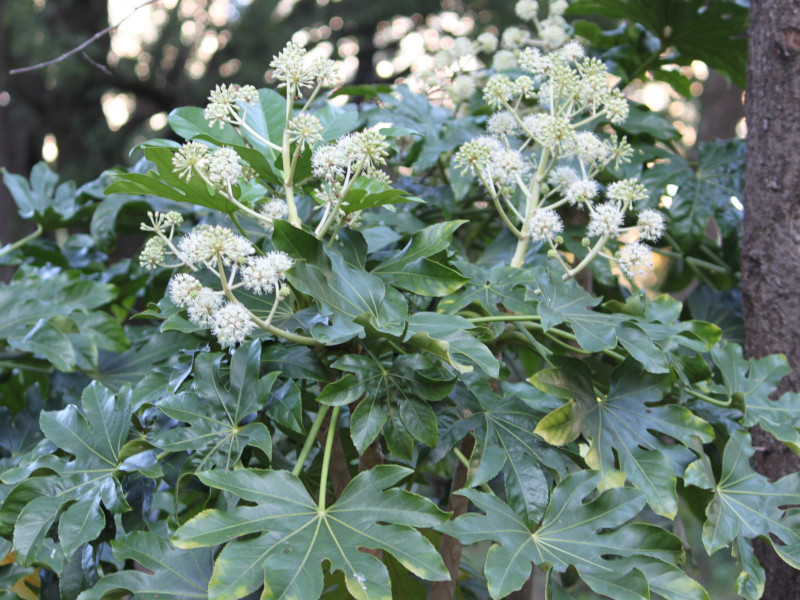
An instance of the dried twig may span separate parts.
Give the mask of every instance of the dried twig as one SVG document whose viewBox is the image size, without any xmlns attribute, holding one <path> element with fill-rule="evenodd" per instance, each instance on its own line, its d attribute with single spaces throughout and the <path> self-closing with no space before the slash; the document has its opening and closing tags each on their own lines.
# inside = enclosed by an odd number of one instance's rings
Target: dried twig
<svg viewBox="0 0 800 600">
<path fill-rule="evenodd" d="M 105 65 L 99 63 L 91 58 L 86 52 L 81 52 L 82 55 L 86 61 L 99 70 L 103 72 L 108 75 L 112 75 L 113 74 L 109 68 Z"/>
<path fill-rule="evenodd" d="M 109 34 L 116 29 L 125 21 L 142 8 L 155 3 L 160 0 L 149 0 L 136 7 L 136 8 L 116 24 L 110 26 L 98 32 L 81 44 L 54 59 L 31 66 L 10 70 L 8 75 L 15 75 L 40 69 L 58 63 L 75 54 L 81 51 L 105 35 Z"/>
</svg>

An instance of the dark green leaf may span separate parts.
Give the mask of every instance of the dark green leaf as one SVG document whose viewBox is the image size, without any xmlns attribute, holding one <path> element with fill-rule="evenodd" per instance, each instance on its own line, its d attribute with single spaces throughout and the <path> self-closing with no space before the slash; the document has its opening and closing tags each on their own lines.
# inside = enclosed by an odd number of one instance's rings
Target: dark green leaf
<svg viewBox="0 0 800 600">
<path fill-rule="evenodd" d="M 236 494 L 255 506 L 240 506 L 228 511 L 205 511 L 178 529 L 173 542 L 181 548 L 196 548 L 229 542 L 218 557 L 209 587 L 209 598 L 215 600 L 236 600 L 256 589 L 263 581 L 270 598 L 319 598 L 323 590 L 322 563 L 329 560 L 331 571 L 342 571 L 348 590 L 357 600 L 383 600 L 391 596 L 389 575 L 384 565 L 372 555 L 362 552 L 358 548 L 380 549 L 391 554 L 416 576 L 430 580 L 447 580 L 449 576 L 436 549 L 413 527 L 431 527 L 442 523 L 446 516 L 429 500 L 400 489 L 385 490 L 410 474 L 411 470 L 396 466 L 378 466 L 355 477 L 332 506 L 320 510 L 298 479 L 285 472 L 244 469 L 228 473 L 216 472 L 203 473 L 199 476 L 207 485 Z M 256 538 L 240 539 L 247 534 L 263 534 Z"/>
</svg>

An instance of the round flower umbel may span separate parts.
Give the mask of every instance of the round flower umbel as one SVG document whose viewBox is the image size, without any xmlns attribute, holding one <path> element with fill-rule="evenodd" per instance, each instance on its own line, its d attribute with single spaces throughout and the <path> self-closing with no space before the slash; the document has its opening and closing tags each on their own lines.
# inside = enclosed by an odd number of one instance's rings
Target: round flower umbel
<svg viewBox="0 0 800 600">
<path fill-rule="evenodd" d="M 239 114 L 239 103 L 243 104 L 246 110 L 247 105 L 253 105 L 258 103 L 258 93 L 253 85 L 239 86 L 234 84 L 228 85 L 222 84 L 215 87 L 208 97 L 209 102 L 205 109 L 204 114 L 205 119 L 213 125 L 218 125 L 222 129 L 227 122 L 236 125 L 242 120 Z"/>
<path fill-rule="evenodd" d="M 606 236 L 610 238 L 615 237 L 620 234 L 620 229 L 624 221 L 624 211 L 615 203 L 611 202 L 607 202 L 591 208 L 591 214 L 587 232 L 590 237 Z"/>
<path fill-rule="evenodd" d="M 260 223 L 268 232 L 272 232 L 274 227 L 274 221 L 277 219 L 285 219 L 288 215 L 288 208 L 286 202 L 281 199 L 275 198 L 261 205 L 260 213 L 263 218 Z"/>
<path fill-rule="evenodd" d="M 233 263 L 238 264 L 243 263 L 245 258 L 256 251 L 247 239 L 222 226 L 215 226 L 201 225 L 178 241 L 179 258 L 188 264 L 204 264 L 210 268 L 215 268 L 219 259 L 225 267 Z"/>
<path fill-rule="evenodd" d="M 529 220 L 529 229 L 531 238 L 535 241 L 551 241 L 563 231 L 563 223 L 556 210 L 544 208 L 546 209 L 538 209 L 534 211 Z"/>
<path fill-rule="evenodd" d="M 214 313 L 211 328 L 212 333 L 216 336 L 221 346 L 228 347 L 243 343 L 248 335 L 255 329 L 251 314 L 240 302 L 227 302 Z"/>
<path fill-rule="evenodd" d="M 189 297 L 186 303 L 187 315 L 190 322 L 199 327 L 207 329 L 213 325 L 216 313 L 223 304 L 224 299 L 220 292 L 216 292 L 210 288 L 206 287 L 200 287 L 202 288 Z"/>
<path fill-rule="evenodd" d="M 659 240 L 663 235 L 666 229 L 665 219 L 662 213 L 654 209 L 644 209 L 639 213 L 637 227 L 640 233 L 642 239 L 655 242 Z"/>
<path fill-rule="evenodd" d="M 185 273 L 178 273 L 171 278 L 168 289 L 170 300 L 176 306 L 182 308 L 186 307 L 197 295 L 203 287 L 201 283 L 193 276 Z"/>
<path fill-rule="evenodd" d="M 294 261 L 288 254 L 278 251 L 274 251 L 262 256 L 250 258 L 241 271 L 240 277 L 245 288 L 257 294 L 269 294 L 279 289 L 281 283 L 285 280 L 286 272 L 294 265 Z"/>
<path fill-rule="evenodd" d="M 194 169 L 201 173 L 206 173 L 209 163 L 208 159 L 209 149 L 206 145 L 196 141 L 191 141 L 182 145 L 179 151 L 172 156 L 173 173 L 177 174 L 179 178 L 185 179 L 187 183 L 191 180 Z"/>
<path fill-rule="evenodd" d="M 651 249 L 647 245 L 638 242 L 625 245 L 618 253 L 617 261 L 621 271 L 628 279 L 632 279 L 638 274 L 646 274 L 648 270 L 653 268 Z"/>
<path fill-rule="evenodd" d="M 234 185 L 243 174 L 242 164 L 240 162 L 238 153 L 231 147 L 222 146 L 216 149 L 210 156 L 208 168 L 208 179 L 213 183 L 226 187 Z"/>
<path fill-rule="evenodd" d="M 165 254 L 167 247 L 166 243 L 159 237 L 152 237 L 147 240 L 139 258 L 140 266 L 147 270 L 153 270 L 164 265 L 165 259 Z"/>
<path fill-rule="evenodd" d="M 301 151 L 307 147 L 311 147 L 317 142 L 322 140 L 323 125 L 316 116 L 305 113 L 301 113 L 288 122 L 288 128 L 290 140 L 298 145 Z"/>
</svg>

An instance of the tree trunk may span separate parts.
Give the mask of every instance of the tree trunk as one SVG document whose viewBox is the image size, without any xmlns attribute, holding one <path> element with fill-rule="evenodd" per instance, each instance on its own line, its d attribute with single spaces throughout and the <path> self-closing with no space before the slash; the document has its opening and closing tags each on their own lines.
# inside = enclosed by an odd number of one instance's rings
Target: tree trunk
<svg viewBox="0 0 800 600">
<path fill-rule="evenodd" d="M 742 283 L 747 355 L 756 358 L 772 353 L 784 353 L 794 371 L 782 381 L 779 393 L 789 390 L 800 391 L 800 233 L 800 159 L 796 150 L 800 145 L 800 6 L 796 0 L 752 0 L 749 35 L 749 60 L 746 111 L 748 128 L 745 215 L 743 227 Z M 756 554 L 766 572 L 765 600 L 796 598 L 800 596 L 800 572 L 783 563 L 765 543 L 757 543 Z M 772 480 L 800 468 L 800 461 L 788 448 L 757 428 L 753 433 L 754 445 L 764 449 L 756 454 L 754 467 Z"/>
</svg>

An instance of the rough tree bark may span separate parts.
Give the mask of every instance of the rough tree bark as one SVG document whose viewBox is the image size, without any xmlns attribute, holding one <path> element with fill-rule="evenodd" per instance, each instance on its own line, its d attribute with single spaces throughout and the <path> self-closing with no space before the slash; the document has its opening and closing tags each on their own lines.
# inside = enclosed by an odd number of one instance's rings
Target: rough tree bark
<svg viewBox="0 0 800 600">
<path fill-rule="evenodd" d="M 800 129 L 800 3 L 796 0 L 752 0 L 749 36 L 749 61 L 746 110 L 748 128 L 745 215 L 743 230 L 742 282 L 747 354 L 755 358 L 772 353 L 785 353 L 794 371 L 781 382 L 779 393 L 789 390 L 800 391 L 800 229 Z M 785 565 L 765 543 L 756 545 L 756 555 L 766 571 L 765 600 L 774 600 L 800 597 L 800 572 Z M 753 433 L 754 445 L 764 449 L 755 456 L 755 468 L 772 480 L 800 468 L 800 460 L 787 448 L 759 429 Z"/>
</svg>

